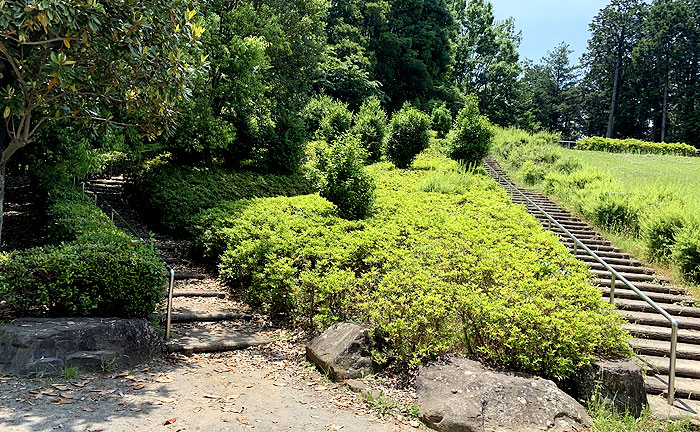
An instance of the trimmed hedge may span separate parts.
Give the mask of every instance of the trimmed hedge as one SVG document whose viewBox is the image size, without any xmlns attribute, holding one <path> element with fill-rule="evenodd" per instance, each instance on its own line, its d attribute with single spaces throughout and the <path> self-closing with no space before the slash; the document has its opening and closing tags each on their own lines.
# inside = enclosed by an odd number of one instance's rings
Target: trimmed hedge
<svg viewBox="0 0 700 432">
<path fill-rule="evenodd" d="M 400 170 L 385 162 L 369 167 L 379 186 L 372 216 L 359 222 L 340 219 L 335 206 L 317 195 L 252 199 L 223 205 L 200 216 L 198 240 L 212 260 L 218 256 L 221 277 L 245 294 L 251 303 L 285 315 L 296 323 L 316 331 L 338 321 L 351 320 L 372 324 L 388 345 L 388 358 L 377 359 L 412 365 L 441 353 L 466 352 L 495 367 L 506 367 L 559 379 L 563 378 L 596 355 L 611 356 L 629 353 L 621 317 L 608 305 L 600 300 L 600 294 L 590 283 L 587 268 L 570 255 L 553 234 L 545 232 L 521 207 L 511 205 L 505 193 L 483 174 L 466 174 L 455 161 L 422 155 L 415 162 L 415 170 Z M 469 176 L 469 187 L 423 193 L 420 186 L 428 176 L 446 172 Z"/>
<path fill-rule="evenodd" d="M 690 156 L 698 156 L 698 151 L 695 147 L 682 143 L 658 143 L 648 142 L 636 139 L 617 139 L 596 137 L 579 140 L 574 148 L 577 150 L 583 150 L 602 151 L 620 153 L 661 154 L 669 155 Z"/>
<path fill-rule="evenodd" d="M 309 181 L 299 174 L 286 176 L 282 175 L 262 174 L 244 171 L 236 172 L 218 168 L 199 168 L 170 165 L 166 163 L 149 166 L 131 180 L 132 195 L 140 201 L 146 214 L 167 229 L 184 234 L 189 233 L 199 213 L 216 205 L 222 201 L 283 195 L 290 196 L 312 193 L 313 189 Z"/>
<path fill-rule="evenodd" d="M 131 317 L 145 317 L 154 312 L 159 301 L 163 298 L 165 282 L 164 267 L 156 251 L 118 229 L 112 223 L 92 201 L 75 187 L 49 191 L 49 204 L 47 212 L 52 221 L 47 230 L 48 237 L 59 244 L 0 255 L 0 295 L 11 308 L 24 315 Z"/>
</svg>

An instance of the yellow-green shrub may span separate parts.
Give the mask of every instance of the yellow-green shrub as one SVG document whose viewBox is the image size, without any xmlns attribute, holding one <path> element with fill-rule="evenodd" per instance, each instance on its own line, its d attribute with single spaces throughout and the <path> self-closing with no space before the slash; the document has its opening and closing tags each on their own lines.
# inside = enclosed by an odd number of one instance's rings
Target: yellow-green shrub
<svg viewBox="0 0 700 432">
<path fill-rule="evenodd" d="M 625 334 L 620 330 L 621 318 L 604 302 L 589 280 L 587 269 L 567 252 L 554 235 L 547 233 L 520 207 L 510 204 L 505 193 L 483 174 L 472 174 L 469 187 L 449 193 L 424 192 L 417 186 L 440 171 L 457 169 L 457 162 L 422 155 L 415 161 L 416 170 L 399 170 L 385 162 L 369 167 L 379 186 L 372 216 L 360 222 L 338 218 L 333 205 L 316 195 L 287 198 L 259 198 L 209 212 L 200 241 L 215 254 L 224 249 L 219 265 L 222 278 L 246 293 L 250 302 L 282 314 L 314 331 L 341 320 L 352 320 L 372 324 L 389 345 L 389 357 L 403 363 L 415 363 L 438 354 L 457 352 L 470 353 L 489 364 L 562 379 L 595 355 L 618 355 L 628 353 Z"/>
</svg>

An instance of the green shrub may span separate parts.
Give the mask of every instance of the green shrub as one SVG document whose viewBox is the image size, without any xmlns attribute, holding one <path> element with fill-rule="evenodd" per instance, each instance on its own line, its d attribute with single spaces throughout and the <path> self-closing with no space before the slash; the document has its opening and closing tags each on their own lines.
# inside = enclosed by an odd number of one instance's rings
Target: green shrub
<svg viewBox="0 0 700 432">
<path fill-rule="evenodd" d="M 119 235 L 104 235 L 99 238 L 93 237 L 84 242 L 79 241 L 9 253 L 7 261 L 0 261 L 0 294 L 10 307 L 23 315 L 128 317 L 145 317 L 154 312 L 164 293 L 164 266 L 154 251 L 138 242 L 127 239 Z"/>
<path fill-rule="evenodd" d="M 10 307 L 23 315 L 145 317 L 154 311 L 164 292 L 164 267 L 156 251 L 116 228 L 94 203 L 79 190 L 72 187 L 55 187 L 48 192 L 49 198 L 47 213 L 51 221 L 48 230 L 49 238 L 61 244 L 11 253 L 0 260 L 0 294 Z"/>
<path fill-rule="evenodd" d="M 456 162 L 421 155 L 415 163 L 421 170 L 398 170 L 386 162 L 368 167 L 378 183 L 377 198 L 372 216 L 359 222 L 338 218 L 334 205 L 315 195 L 293 197 L 262 198 L 236 203 L 203 214 L 201 242 L 215 255 L 224 249 L 219 262 L 221 277 L 244 292 L 251 303 L 285 315 L 298 324 L 315 331 L 346 319 L 376 326 L 378 336 L 386 340 L 388 359 L 411 365 L 436 355 L 453 352 L 471 354 L 494 367 L 504 367 L 561 379 L 597 355 L 611 356 L 630 353 L 618 314 L 600 299 L 599 291 L 589 283 L 588 269 L 569 254 L 552 233 L 546 233 L 522 208 L 510 204 L 505 193 L 483 174 L 471 174 L 470 187 L 451 193 L 427 193 L 420 190 L 427 178 L 456 168 Z"/>
<path fill-rule="evenodd" d="M 349 219 L 362 219 L 369 214 L 374 200 L 376 187 L 373 179 L 366 171 L 364 165 L 366 154 L 356 136 L 348 134 L 340 138 L 329 147 L 323 142 L 315 142 L 308 165 L 308 177 L 317 187 L 322 197 L 337 205 L 340 216 Z"/>
<path fill-rule="evenodd" d="M 312 191 L 311 185 L 299 173 L 287 176 L 282 175 L 262 174 L 244 171 L 235 172 L 217 168 L 211 169 L 177 166 L 161 162 L 150 164 L 132 179 L 129 187 L 134 198 L 140 202 L 145 213 L 166 228 L 179 233 L 188 234 L 200 211 L 213 207 L 222 201 L 271 196 L 308 194 Z"/>
<path fill-rule="evenodd" d="M 444 103 L 435 107 L 434 107 L 431 113 L 431 126 L 433 130 L 437 132 L 437 137 L 441 139 L 445 138 L 452 127 L 452 121 L 453 123 L 452 115 L 449 110 Z"/>
<path fill-rule="evenodd" d="M 493 134 L 490 124 L 487 118 L 480 115 L 476 97 L 472 95 L 467 98 L 466 105 L 459 113 L 455 122 L 454 130 L 451 133 L 449 139 L 449 152 L 451 158 L 467 165 L 479 165 L 488 154 Z"/>
<path fill-rule="evenodd" d="M 386 145 L 386 153 L 387 157 L 396 167 L 404 169 L 409 167 L 417 155 L 422 151 L 428 147 L 430 139 L 429 131 L 430 125 L 430 118 L 424 113 L 418 110 L 407 103 L 397 112 L 392 117 L 390 124 L 388 137 Z"/>
<path fill-rule="evenodd" d="M 593 137 L 577 141 L 576 150 L 584 150 L 603 151 L 620 153 L 625 152 L 631 153 L 654 154 L 661 154 L 685 156 L 698 156 L 698 151 L 695 147 L 682 143 L 657 143 L 647 142 L 635 139 L 617 139 L 597 137 Z"/>
<path fill-rule="evenodd" d="M 529 160 L 523 163 L 518 172 L 518 176 L 523 179 L 525 184 L 531 186 L 538 184 L 544 179 L 546 174 L 546 170 L 540 166 L 536 165 L 532 160 Z"/>
<path fill-rule="evenodd" d="M 331 111 L 340 107 L 345 106 L 343 103 L 327 95 L 321 95 L 309 100 L 309 101 L 300 114 L 300 116 L 304 123 L 307 134 L 307 137 L 312 138 L 320 128 L 322 119 Z"/>
<path fill-rule="evenodd" d="M 352 130 L 354 134 L 358 136 L 363 147 L 367 153 L 367 159 L 371 162 L 376 162 L 381 158 L 383 145 L 387 132 L 387 117 L 378 98 L 372 97 L 363 103 L 355 119 L 355 123 Z"/>
<path fill-rule="evenodd" d="M 685 225 L 687 218 L 686 214 L 683 208 L 677 205 L 669 205 L 648 210 L 641 221 L 641 235 L 646 247 L 648 257 L 653 261 L 664 263 L 668 262 L 671 257 L 673 247 L 676 241 L 676 235 Z"/>
<path fill-rule="evenodd" d="M 696 222 L 688 224 L 676 234 L 675 243 L 672 248 L 672 255 L 674 263 L 676 263 L 685 277 L 690 281 L 694 283 L 700 283 L 700 223 Z"/>
<path fill-rule="evenodd" d="M 342 103 L 335 103 L 329 107 L 321 119 L 318 131 L 317 132 L 317 138 L 329 142 L 331 142 L 339 138 L 351 130 L 353 115 L 346 104 Z"/>
</svg>

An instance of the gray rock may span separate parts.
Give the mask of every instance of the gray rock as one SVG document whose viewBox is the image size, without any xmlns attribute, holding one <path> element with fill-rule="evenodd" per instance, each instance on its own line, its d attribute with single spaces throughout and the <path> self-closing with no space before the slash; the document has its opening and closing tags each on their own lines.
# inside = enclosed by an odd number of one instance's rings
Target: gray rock
<svg viewBox="0 0 700 432">
<path fill-rule="evenodd" d="M 306 347 L 306 356 L 308 360 L 318 366 L 323 372 L 328 374 L 333 380 L 340 381 L 348 379 L 360 378 L 375 373 L 374 365 L 371 354 L 371 342 L 369 334 L 369 329 L 360 325 L 351 323 L 340 323 L 334 325 L 312 340 Z"/>
<path fill-rule="evenodd" d="M 117 369 L 129 368 L 149 360 L 163 352 L 164 343 L 161 334 L 155 331 L 147 321 L 136 319 L 110 319 L 88 318 L 52 319 L 24 318 L 0 325 L 0 374 L 9 374 L 23 376 L 34 376 L 38 374 L 59 375 L 68 364 L 77 367 L 80 372 L 99 372 L 105 367 Z"/>
<path fill-rule="evenodd" d="M 425 366 L 420 369 L 416 383 L 420 418 L 430 428 L 444 432 L 480 432 L 571 431 L 582 430 L 590 425 L 590 419 L 584 408 L 550 381 L 518 374 L 488 370 L 478 362 L 459 357 L 452 357 L 446 363 Z"/>
<path fill-rule="evenodd" d="M 631 359 L 608 361 L 596 360 L 576 373 L 572 379 L 572 386 L 573 394 L 580 400 L 590 400 L 598 396 L 607 406 L 616 408 L 620 412 L 627 411 L 634 415 L 639 416 L 648 403 L 643 374 L 639 365 Z"/>
</svg>

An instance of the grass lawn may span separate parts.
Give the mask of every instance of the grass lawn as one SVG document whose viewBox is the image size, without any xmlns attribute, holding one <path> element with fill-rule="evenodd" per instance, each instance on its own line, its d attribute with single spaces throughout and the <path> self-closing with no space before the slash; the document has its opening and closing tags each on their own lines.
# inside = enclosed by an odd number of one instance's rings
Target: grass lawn
<svg viewBox="0 0 700 432">
<path fill-rule="evenodd" d="M 700 157 L 691 157 L 659 155 L 599 152 L 595 151 L 564 150 L 565 154 L 576 157 L 583 163 L 608 172 L 625 187 L 630 189 L 662 186 L 672 188 L 681 193 L 689 202 L 700 206 Z"/>
</svg>

